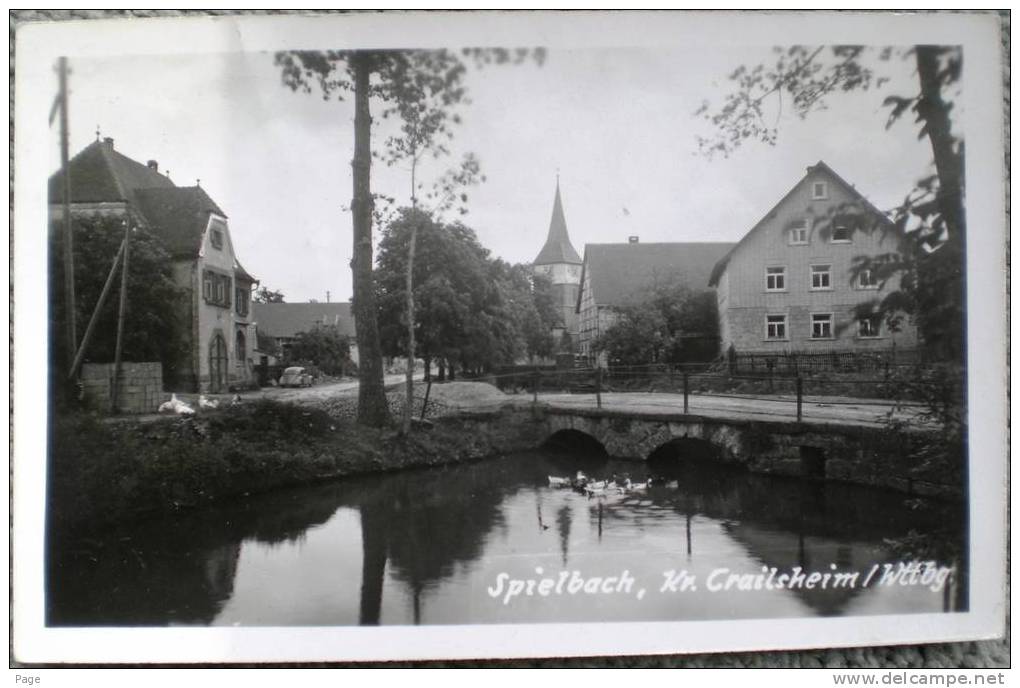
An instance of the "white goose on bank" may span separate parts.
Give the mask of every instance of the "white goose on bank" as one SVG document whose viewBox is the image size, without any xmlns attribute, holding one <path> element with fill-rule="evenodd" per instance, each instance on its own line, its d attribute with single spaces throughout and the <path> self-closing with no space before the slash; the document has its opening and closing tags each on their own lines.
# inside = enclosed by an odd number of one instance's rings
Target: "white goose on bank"
<svg viewBox="0 0 1020 688">
<path fill-rule="evenodd" d="M 180 415 L 191 415 L 195 413 L 194 409 L 186 403 L 177 399 L 175 394 L 172 393 L 170 400 L 160 405 L 158 412 L 163 413 L 174 413 Z"/>
</svg>

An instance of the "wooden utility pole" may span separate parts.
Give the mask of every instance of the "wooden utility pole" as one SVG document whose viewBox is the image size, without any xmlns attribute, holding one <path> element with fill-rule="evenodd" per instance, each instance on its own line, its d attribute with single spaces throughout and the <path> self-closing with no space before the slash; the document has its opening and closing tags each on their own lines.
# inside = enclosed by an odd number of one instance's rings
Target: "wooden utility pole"
<svg viewBox="0 0 1020 688">
<path fill-rule="evenodd" d="M 70 211 L 71 199 L 71 186 L 69 166 L 68 101 L 68 69 L 66 57 L 60 57 L 58 61 L 59 84 L 60 136 L 62 175 L 63 215 L 63 256 L 65 293 L 67 351 L 69 369 L 73 368 L 73 363 L 77 346 L 76 323 L 76 304 L 74 278 L 72 220 Z"/>
<path fill-rule="evenodd" d="M 125 250 L 125 243 L 122 241 L 107 277 L 98 300 L 77 351 L 73 353 L 73 360 L 69 374 L 67 379 L 74 379 L 89 344 L 100 314 L 104 306 L 113 283 L 118 266 Z"/>
<path fill-rule="evenodd" d="M 111 392 L 111 408 L 116 413 L 118 409 L 118 398 L 124 325 L 126 312 L 130 245 L 130 237 L 131 227 L 130 222 L 125 220 L 125 236 L 123 242 L 123 262 L 122 267 L 120 297 L 115 348 L 113 379 L 113 384 Z"/>
</svg>

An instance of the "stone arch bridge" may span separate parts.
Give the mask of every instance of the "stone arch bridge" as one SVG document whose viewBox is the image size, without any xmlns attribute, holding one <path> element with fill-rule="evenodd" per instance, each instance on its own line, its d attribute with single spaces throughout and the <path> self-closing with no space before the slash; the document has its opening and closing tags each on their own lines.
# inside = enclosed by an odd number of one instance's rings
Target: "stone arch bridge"
<svg viewBox="0 0 1020 688">
<path fill-rule="evenodd" d="M 927 457 L 924 462 L 916 458 L 916 449 L 934 440 L 931 432 L 898 432 L 874 426 L 735 419 L 678 413 L 651 413 L 617 409 L 569 408 L 507 405 L 497 410 L 458 414 L 457 421 L 468 425 L 478 439 L 480 453 L 504 453 L 541 447 L 553 439 L 585 438 L 598 443 L 611 458 L 645 461 L 659 449 L 678 440 L 692 440 L 712 446 L 712 454 L 720 463 L 743 467 L 752 472 L 845 482 L 889 488 L 920 495 L 955 496 L 962 495 L 964 456 Z"/>
</svg>

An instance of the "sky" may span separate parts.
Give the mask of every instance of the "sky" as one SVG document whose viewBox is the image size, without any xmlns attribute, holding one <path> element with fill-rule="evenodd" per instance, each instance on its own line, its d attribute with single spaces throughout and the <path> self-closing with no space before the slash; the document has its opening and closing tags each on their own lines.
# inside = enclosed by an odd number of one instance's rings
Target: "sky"
<svg viewBox="0 0 1020 688">
<path fill-rule="evenodd" d="M 894 206 L 930 168 L 931 151 L 908 117 L 887 130 L 882 100 L 891 93 L 913 94 L 917 81 L 909 60 L 881 63 L 891 82 L 880 90 L 834 95 L 827 108 L 802 120 L 769 104 L 781 131 L 775 147 L 750 141 L 729 158 L 708 159 L 697 153 L 696 136 L 711 134 L 709 125 L 693 113 L 705 99 L 718 104 L 728 88 L 727 76 L 736 66 L 769 60 L 771 47 L 717 48 L 549 48 L 543 63 L 469 68 L 465 81 L 470 102 L 457 108 L 463 121 L 456 129 L 450 156 L 424 165 L 420 177 L 432 180 L 470 151 L 480 159 L 486 182 L 470 190 L 465 221 L 493 254 L 511 262 L 531 262 L 540 250 L 548 229 L 558 174 L 569 234 L 580 254 L 587 243 L 625 242 L 633 234 L 643 242 L 684 241 L 737 241 L 803 176 L 806 167 L 822 159 L 881 209 Z M 348 301 L 351 294 L 352 219 L 346 210 L 352 194 L 353 111 L 350 104 L 285 89 L 270 52 L 238 52 L 182 55 L 137 55 L 71 59 L 71 155 L 101 136 L 114 138 L 116 150 L 140 162 L 154 158 L 179 186 L 199 183 L 227 214 L 236 253 L 244 266 L 266 286 L 284 292 L 288 301 Z M 409 197 L 409 170 L 373 166 L 373 190 L 406 202 Z M 393 123 L 377 119 L 372 142 L 380 145 Z M 52 129 L 51 172 L 59 168 L 57 128 Z"/>
</svg>

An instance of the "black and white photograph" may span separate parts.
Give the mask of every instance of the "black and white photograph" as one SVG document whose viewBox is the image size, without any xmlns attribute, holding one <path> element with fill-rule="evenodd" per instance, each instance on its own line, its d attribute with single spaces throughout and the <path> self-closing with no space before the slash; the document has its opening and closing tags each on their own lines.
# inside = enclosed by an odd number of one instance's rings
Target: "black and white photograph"
<svg viewBox="0 0 1020 688">
<path fill-rule="evenodd" d="M 12 658 L 28 664 L 261 663 L 692 654 L 992 640 L 1006 633 L 1007 395 L 1007 13 L 703 12 L 430 12 L 193 16 L 52 21 L 27 16 L 17 25 L 12 206 Z"/>
</svg>

